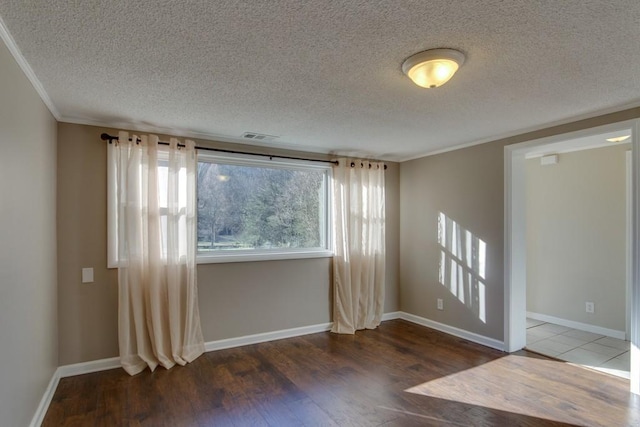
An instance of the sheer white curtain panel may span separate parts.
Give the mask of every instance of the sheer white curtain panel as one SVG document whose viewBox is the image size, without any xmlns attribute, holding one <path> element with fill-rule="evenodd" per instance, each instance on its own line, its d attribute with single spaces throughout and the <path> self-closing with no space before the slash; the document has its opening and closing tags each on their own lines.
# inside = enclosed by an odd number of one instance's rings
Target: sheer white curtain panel
<svg viewBox="0 0 640 427">
<path fill-rule="evenodd" d="M 361 160 L 339 159 L 339 164 L 333 167 L 333 210 L 335 254 L 333 260 L 333 323 L 332 332 L 350 334 L 362 329 L 374 329 L 380 324 L 384 308 L 385 242 L 385 194 L 384 163 Z"/>
<path fill-rule="evenodd" d="M 121 365 L 132 376 L 149 367 L 152 372 L 159 364 L 168 369 L 176 364 L 183 365 L 194 360 L 205 351 L 199 316 L 196 274 L 196 184 L 197 162 L 194 142 L 186 140 L 185 147 L 178 147 L 178 140 L 172 137 L 169 147 L 159 147 L 157 136 L 131 136 L 126 132 L 120 132 L 118 142 L 109 145 L 109 169 L 115 172 L 115 188 L 119 301 L 119 341 Z"/>
</svg>

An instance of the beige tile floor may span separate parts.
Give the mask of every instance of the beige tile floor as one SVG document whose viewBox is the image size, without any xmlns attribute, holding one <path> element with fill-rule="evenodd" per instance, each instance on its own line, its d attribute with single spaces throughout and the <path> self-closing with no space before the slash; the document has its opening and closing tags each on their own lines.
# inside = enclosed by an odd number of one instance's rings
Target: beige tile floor
<svg viewBox="0 0 640 427">
<path fill-rule="evenodd" d="M 630 361 L 630 346 L 628 341 L 618 339 L 531 319 L 527 318 L 527 349 L 573 363 L 584 365 L 604 372 L 629 379 Z"/>
</svg>

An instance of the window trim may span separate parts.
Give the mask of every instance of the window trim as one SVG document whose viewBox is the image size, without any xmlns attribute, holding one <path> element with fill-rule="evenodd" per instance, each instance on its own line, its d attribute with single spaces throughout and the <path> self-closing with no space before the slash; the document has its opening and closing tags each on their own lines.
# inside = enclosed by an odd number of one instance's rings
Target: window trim
<svg viewBox="0 0 640 427">
<path fill-rule="evenodd" d="M 118 226 L 118 203 L 117 184 L 118 180 L 116 163 L 113 158 L 116 144 L 107 144 L 107 269 L 118 268 L 127 265 L 127 260 L 122 258 L 119 253 Z M 157 152 L 157 158 L 158 162 L 157 167 L 168 166 L 169 156 L 169 147 L 159 146 Z M 168 213 L 168 207 L 159 207 L 160 217 L 166 217 Z M 181 214 L 183 214 L 184 208 L 181 208 Z M 162 259 L 166 258 L 166 254 L 164 254 Z"/>
<path fill-rule="evenodd" d="M 279 251 L 262 249 L 264 250 L 248 250 L 244 253 L 240 253 L 227 251 L 213 255 L 196 255 L 196 264 L 208 264 L 223 263 L 246 262 L 268 261 L 281 260 L 301 259 L 324 258 L 328 258 L 333 257 L 334 253 L 330 250 L 306 250 Z"/>
<path fill-rule="evenodd" d="M 273 168 L 308 171 L 312 170 L 325 172 L 324 186 L 325 198 L 323 207 L 325 220 L 323 237 L 324 247 L 312 248 L 288 248 L 266 249 L 234 250 L 224 250 L 214 253 L 209 252 L 203 253 L 196 248 L 196 264 L 203 264 L 264 261 L 296 259 L 326 258 L 334 256 L 332 225 L 332 169 L 330 165 L 316 163 L 312 161 L 285 159 L 259 159 L 250 155 L 242 154 L 217 154 L 207 151 L 197 150 L 197 163 L 205 162 L 241 166 Z"/>
</svg>

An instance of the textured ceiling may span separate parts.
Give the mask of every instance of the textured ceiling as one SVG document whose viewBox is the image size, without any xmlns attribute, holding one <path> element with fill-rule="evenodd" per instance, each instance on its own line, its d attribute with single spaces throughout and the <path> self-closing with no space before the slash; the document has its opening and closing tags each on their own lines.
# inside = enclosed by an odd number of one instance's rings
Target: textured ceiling
<svg viewBox="0 0 640 427">
<path fill-rule="evenodd" d="M 580 117 L 640 105 L 640 0 L 499 0 L 281 1 L 194 1 L 110 1 L 0 0 L 0 17 L 63 121 L 135 128 L 239 142 L 245 130 L 280 136 L 265 144 L 311 151 L 338 152 L 401 160 L 463 144 L 485 141 Z M 446 86 L 430 90 L 418 88 L 400 72 L 403 59 L 419 51 L 440 47 L 456 48 L 467 55 L 466 63 Z"/>
</svg>

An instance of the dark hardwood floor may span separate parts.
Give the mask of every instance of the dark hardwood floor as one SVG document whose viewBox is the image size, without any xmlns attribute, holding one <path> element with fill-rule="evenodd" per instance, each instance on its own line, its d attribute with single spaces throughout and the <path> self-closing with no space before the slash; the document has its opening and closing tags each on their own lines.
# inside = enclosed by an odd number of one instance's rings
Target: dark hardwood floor
<svg viewBox="0 0 640 427">
<path fill-rule="evenodd" d="M 119 369 L 62 379 L 45 418 L 43 426 L 383 426 L 640 426 L 640 398 L 630 394 L 625 380 L 525 352 L 509 355 L 400 320 L 383 322 L 377 330 L 361 331 L 354 336 L 321 333 L 205 354 L 188 366 L 142 373 L 132 378 Z"/>
</svg>

